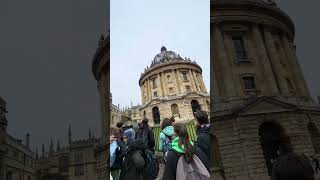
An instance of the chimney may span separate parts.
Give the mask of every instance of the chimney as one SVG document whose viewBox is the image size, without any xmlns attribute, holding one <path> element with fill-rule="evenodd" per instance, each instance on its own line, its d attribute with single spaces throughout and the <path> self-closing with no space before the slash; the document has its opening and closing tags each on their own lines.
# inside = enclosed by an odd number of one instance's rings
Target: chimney
<svg viewBox="0 0 320 180">
<path fill-rule="evenodd" d="M 28 132 L 26 135 L 26 148 L 29 149 L 30 147 L 30 135 Z"/>
</svg>

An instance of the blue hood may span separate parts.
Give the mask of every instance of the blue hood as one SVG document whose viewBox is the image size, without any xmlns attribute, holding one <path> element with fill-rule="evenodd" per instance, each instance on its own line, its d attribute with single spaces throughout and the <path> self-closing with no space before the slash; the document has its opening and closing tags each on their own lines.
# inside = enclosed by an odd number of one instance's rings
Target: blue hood
<svg viewBox="0 0 320 180">
<path fill-rule="evenodd" d="M 168 136 L 173 136 L 174 132 L 174 130 L 173 126 L 169 126 L 165 127 L 162 131 L 164 133 Z"/>
</svg>

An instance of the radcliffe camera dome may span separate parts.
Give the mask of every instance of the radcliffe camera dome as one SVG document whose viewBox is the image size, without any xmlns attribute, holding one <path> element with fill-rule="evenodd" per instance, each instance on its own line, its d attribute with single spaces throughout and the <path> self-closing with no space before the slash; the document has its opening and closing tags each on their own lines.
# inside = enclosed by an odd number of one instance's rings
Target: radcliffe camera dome
<svg viewBox="0 0 320 180">
<path fill-rule="evenodd" d="M 164 62 L 176 60 L 185 60 L 178 55 L 178 54 L 173 51 L 168 51 L 165 46 L 162 46 L 160 50 L 160 54 L 159 52 L 154 58 L 151 64 L 151 66 L 156 65 L 154 64 L 159 64 Z"/>
</svg>

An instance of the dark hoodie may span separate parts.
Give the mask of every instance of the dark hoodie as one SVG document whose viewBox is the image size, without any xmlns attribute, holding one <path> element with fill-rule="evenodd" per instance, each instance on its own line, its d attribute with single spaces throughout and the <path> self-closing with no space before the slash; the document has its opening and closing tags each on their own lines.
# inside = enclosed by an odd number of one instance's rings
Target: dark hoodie
<svg viewBox="0 0 320 180">
<path fill-rule="evenodd" d="M 197 130 L 197 137 L 196 146 L 200 148 L 205 154 L 207 157 L 207 159 L 210 159 L 210 125 L 208 124 L 204 124 L 206 125 L 201 125 Z"/>
<path fill-rule="evenodd" d="M 141 180 L 141 173 L 143 173 L 143 170 L 145 166 L 145 162 L 143 157 L 142 154 L 143 152 L 146 148 L 145 143 L 140 139 L 139 139 L 131 141 L 128 145 L 127 152 L 120 175 L 120 180 Z"/>
<path fill-rule="evenodd" d="M 167 162 L 166 162 L 163 176 L 162 180 L 175 180 L 176 178 L 176 171 L 178 163 L 180 156 L 184 154 L 184 146 L 180 147 L 179 147 L 178 143 L 179 141 L 179 137 L 176 137 L 172 142 L 172 148 L 173 149 L 169 150 L 167 157 Z M 209 159 L 206 159 L 206 155 L 203 153 L 201 149 L 195 146 L 194 145 L 195 150 L 195 154 L 202 162 L 206 167 L 208 170 L 209 166 L 208 168 Z M 192 145 L 194 144 L 190 141 Z"/>
</svg>

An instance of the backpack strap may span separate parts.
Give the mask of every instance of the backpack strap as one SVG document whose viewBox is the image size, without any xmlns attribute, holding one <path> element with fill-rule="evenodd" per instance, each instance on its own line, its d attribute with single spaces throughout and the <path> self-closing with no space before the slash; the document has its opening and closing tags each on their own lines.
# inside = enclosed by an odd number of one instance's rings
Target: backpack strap
<svg viewBox="0 0 320 180">
<path fill-rule="evenodd" d="M 167 134 L 162 131 L 161 132 L 171 141 L 172 136 L 168 136 Z"/>
</svg>

